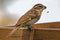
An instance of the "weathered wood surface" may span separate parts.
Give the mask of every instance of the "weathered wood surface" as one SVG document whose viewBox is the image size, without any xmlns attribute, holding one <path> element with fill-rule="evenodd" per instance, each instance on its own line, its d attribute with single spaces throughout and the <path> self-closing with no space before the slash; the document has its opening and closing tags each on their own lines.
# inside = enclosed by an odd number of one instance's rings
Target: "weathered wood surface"
<svg viewBox="0 0 60 40">
<path fill-rule="evenodd" d="M 45 23 L 37 24 L 33 24 L 33 26 L 32 31 L 28 31 L 27 29 L 20 29 L 15 32 L 12 36 L 8 37 L 5 37 L 15 28 L 17 27 L 0 27 L 0 40 L 60 40 L 60 22 L 52 22 L 50 23 Z"/>
</svg>

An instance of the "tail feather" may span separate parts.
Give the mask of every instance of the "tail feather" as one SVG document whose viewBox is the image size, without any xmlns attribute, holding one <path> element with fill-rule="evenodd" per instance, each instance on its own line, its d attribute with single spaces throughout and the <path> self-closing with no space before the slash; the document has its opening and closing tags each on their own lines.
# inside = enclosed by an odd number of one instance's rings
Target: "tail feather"
<svg viewBox="0 0 60 40">
<path fill-rule="evenodd" d="M 8 37 L 14 34 L 19 28 L 19 27 L 15 28 L 6 36 Z"/>
</svg>

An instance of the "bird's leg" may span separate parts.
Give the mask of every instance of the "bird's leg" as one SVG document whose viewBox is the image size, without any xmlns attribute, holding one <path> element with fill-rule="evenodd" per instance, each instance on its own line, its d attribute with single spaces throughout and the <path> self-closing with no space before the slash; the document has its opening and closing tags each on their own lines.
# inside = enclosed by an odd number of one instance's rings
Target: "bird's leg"
<svg viewBox="0 0 60 40">
<path fill-rule="evenodd" d="M 32 29 L 31 30 L 32 26 L 31 25 L 27 25 L 27 30 L 31 31 Z"/>
</svg>

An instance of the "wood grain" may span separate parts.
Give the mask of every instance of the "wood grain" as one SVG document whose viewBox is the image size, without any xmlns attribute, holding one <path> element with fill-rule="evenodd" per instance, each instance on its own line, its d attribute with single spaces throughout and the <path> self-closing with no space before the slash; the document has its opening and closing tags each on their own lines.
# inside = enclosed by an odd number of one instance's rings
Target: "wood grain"
<svg viewBox="0 0 60 40">
<path fill-rule="evenodd" d="M 15 28 L 17 27 L 0 27 L 0 39 L 3 40 L 60 40 L 60 22 L 51 22 L 49 23 L 43 23 L 35 24 L 31 25 L 34 27 L 32 27 L 32 31 L 28 31 L 25 27 L 25 29 L 21 28 L 15 32 L 12 36 L 8 37 L 5 37 Z"/>
</svg>

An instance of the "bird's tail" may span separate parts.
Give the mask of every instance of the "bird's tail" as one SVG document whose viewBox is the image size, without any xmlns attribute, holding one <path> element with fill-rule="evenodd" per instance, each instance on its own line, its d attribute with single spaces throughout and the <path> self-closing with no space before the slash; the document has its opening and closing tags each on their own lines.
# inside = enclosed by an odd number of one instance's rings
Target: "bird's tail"
<svg viewBox="0 0 60 40">
<path fill-rule="evenodd" d="M 19 28 L 20 27 L 17 27 L 13 29 L 7 36 L 8 37 L 14 34 Z"/>
</svg>

